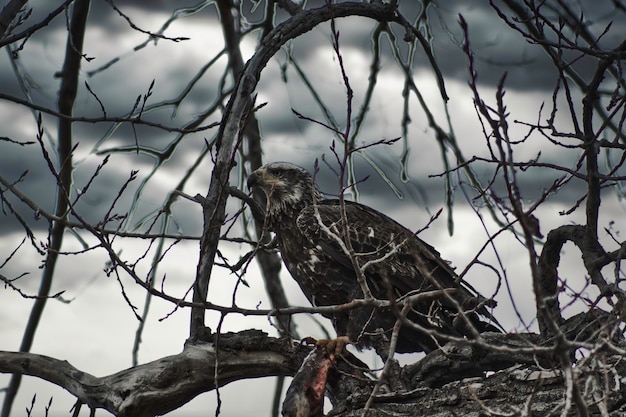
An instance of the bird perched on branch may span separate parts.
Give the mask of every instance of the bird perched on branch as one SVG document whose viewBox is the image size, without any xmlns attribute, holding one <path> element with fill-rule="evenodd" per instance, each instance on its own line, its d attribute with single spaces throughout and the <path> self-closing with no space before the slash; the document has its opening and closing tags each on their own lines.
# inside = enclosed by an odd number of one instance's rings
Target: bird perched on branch
<svg viewBox="0 0 626 417">
<path fill-rule="evenodd" d="M 265 223 L 276 235 L 282 258 L 287 268 L 313 306 L 341 305 L 357 300 L 367 300 L 357 308 L 341 309 L 323 315 L 331 319 L 338 336 L 344 336 L 361 347 L 374 347 L 379 354 L 385 354 L 395 324 L 402 318 L 395 351 L 402 353 L 434 350 L 446 343 L 445 336 L 472 337 L 484 331 L 499 331 L 499 326 L 486 307 L 493 302 L 482 297 L 460 280 L 448 263 L 441 259 L 439 253 L 409 230 L 389 217 L 367 206 L 354 202 L 325 198 L 318 189 L 311 174 L 297 165 L 279 162 L 267 164 L 250 174 L 247 182 L 249 189 L 258 188 L 264 191 L 267 201 Z"/>
</svg>

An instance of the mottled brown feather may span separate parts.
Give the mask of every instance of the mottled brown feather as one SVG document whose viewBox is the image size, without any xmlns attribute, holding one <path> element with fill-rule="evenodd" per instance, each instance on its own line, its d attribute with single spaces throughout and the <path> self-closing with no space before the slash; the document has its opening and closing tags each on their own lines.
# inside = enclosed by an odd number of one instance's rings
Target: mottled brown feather
<svg viewBox="0 0 626 417">
<path fill-rule="evenodd" d="M 361 267 L 370 262 L 362 273 L 374 298 L 386 300 L 397 299 L 405 295 L 445 289 L 453 290 L 444 295 L 412 306 L 407 318 L 425 329 L 434 330 L 441 335 L 472 337 L 476 332 L 499 331 L 497 323 L 483 304 L 486 300 L 462 282 L 450 266 L 433 247 L 424 242 L 408 229 L 387 216 L 367 206 L 346 200 L 342 206 L 339 200 L 323 198 L 314 185 L 312 177 L 302 168 L 286 163 L 273 163 L 259 169 L 249 178 L 249 187 L 262 187 L 268 198 L 268 213 L 270 226 L 277 236 L 280 251 L 285 265 L 312 304 L 320 306 L 342 304 L 364 296 L 358 280 L 353 260 Z M 361 346 L 373 346 L 379 351 L 385 347 L 385 337 L 389 338 L 398 314 L 391 308 L 362 307 L 357 309 L 326 315 L 332 320 L 338 335 L 346 335 Z M 404 326 L 400 331 L 396 352 L 431 351 L 446 342 L 442 338 Z M 355 255 L 352 260 L 346 250 L 351 245 Z M 344 217 L 347 221 L 347 241 L 343 222 Z"/>
</svg>

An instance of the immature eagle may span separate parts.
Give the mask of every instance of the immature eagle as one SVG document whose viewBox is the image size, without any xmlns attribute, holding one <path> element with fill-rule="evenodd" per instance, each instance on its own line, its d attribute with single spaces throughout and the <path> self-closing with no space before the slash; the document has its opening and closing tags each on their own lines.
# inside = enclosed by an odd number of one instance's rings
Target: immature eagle
<svg viewBox="0 0 626 417">
<path fill-rule="evenodd" d="M 267 198 L 266 220 L 268 226 L 276 235 L 282 258 L 287 268 L 313 306 L 340 305 L 365 296 L 356 271 L 363 270 L 361 275 L 374 298 L 381 300 L 396 300 L 389 308 L 366 306 L 327 315 L 332 321 L 338 335 L 347 337 L 359 346 L 376 348 L 379 353 L 384 352 L 387 341 L 402 309 L 402 297 L 428 292 L 434 296 L 413 303 L 406 319 L 420 327 L 404 325 L 400 328 L 396 352 L 431 351 L 446 343 L 435 334 L 471 337 L 483 331 L 498 331 L 497 324 L 484 305 L 487 301 L 464 284 L 434 248 L 422 241 L 412 232 L 387 216 L 367 206 L 344 200 L 345 218 L 339 200 L 324 198 L 317 188 L 311 175 L 301 167 L 288 163 L 270 163 L 256 170 L 248 178 L 248 188 L 262 188 Z M 347 219 L 347 241 L 342 218 Z"/>
</svg>

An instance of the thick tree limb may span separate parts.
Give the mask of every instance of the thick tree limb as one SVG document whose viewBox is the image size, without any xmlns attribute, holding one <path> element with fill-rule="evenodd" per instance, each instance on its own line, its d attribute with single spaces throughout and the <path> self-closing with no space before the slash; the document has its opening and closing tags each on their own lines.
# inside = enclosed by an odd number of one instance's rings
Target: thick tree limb
<svg viewBox="0 0 626 417">
<path fill-rule="evenodd" d="M 195 396 L 237 380 L 276 375 L 294 375 L 310 351 L 309 347 L 292 344 L 291 340 L 271 338 L 257 329 L 220 335 L 219 349 L 216 353 L 215 343 L 187 343 L 182 352 L 102 377 L 93 376 L 76 368 L 66 361 L 36 354 L 0 351 L 0 372 L 25 374 L 41 378 L 64 388 L 92 409 L 101 408 L 121 417 L 131 416 L 144 417 L 164 414 L 185 404 Z M 531 355 L 512 356 L 472 349 L 468 345 L 431 352 L 417 364 L 403 368 L 401 381 L 408 389 L 401 391 L 383 392 L 375 396 L 366 416 L 413 416 L 417 414 L 427 417 L 454 415 L 476 416 L 489 415 L 525 415 L 545 415 L 560 414 L 566 403 L 566 385 L 563 370 L 538 367 Z M 609 349 L 603 353 L 598 351 L 581 361 L 570 370 L 578 385 L 585 388 L 579 394 L 590 416 L 617 417 L 626 412 L 626 385 L 620 381 L 626 373 L 626 363 Z M 341 355 L 332 367 L 330 377 L 326 382 L 327 393 L 333 401 L 334 408 L 329 415 L 362 416 L 375 381 L 366 377 L 361 364 L 349 355 Z M 526 344 L 530 340 L 538 341 L 538 336 L 494 335 L 493 342 Z M 435 374 L 447 376 L 447 384 L 431 387 L 423 384 Z M 474 372 L 470 378 L 463 364 L 475 369 L 502 369 L 487 377 Z M 507 362 L 514 365 L 505 369 L 501 367 Z M 575 415 L 574 409 L 564 415 Z"/>
<path fill-rule="evenodd" d="M 440 388 L 418 388 L 404 395 L 391 394 L 378 396 L 374 407 L 367 412 L 367 417 L 410 416 L 418 415 L 425 417 L 461 416 L 471 417 L 488 416 L 579 416 L 570 403 L 567 407 L 564 378 L 562 371 L 518 366 L 498 372 L 487 378 L 471 378 L 449 383 Z M 606 358 L 599 356 L 595 360 L 573 370 L 574 377 L 585 390 L 581 395 L 589 416 L 616 417 L 625 415 L 626 387 L 618 381 L 626 370 L 626 365 L 619 355 Z M 360 417 L 365 414 L 362 409 L 341 413 L 342 417 Z"/>
<path fill-rule="evenodd" d="M 199 394 L 241 379 L 281 375 L 293 375 L 310 349 L 304 346 L 292 346 L 291 341 L 271 338 L 259 331 L 250 330 L 234 334 L 220 335 L 220 351 L 216 352 L 214 343 L 187 344 L 181 353 L 166 357 L 103 377 L 97 377 L 77 369 L 68 362 L 39 354 L 0 351 L 0 372 L 28 375 L 38 377 L 64 388 L 91 408 L 102 408 L 120 417 L 130 416 L 137 417 L 162 415 L 183 405 Z M 215 380 L 215 374 L 220 378 Z"/>
</svg>

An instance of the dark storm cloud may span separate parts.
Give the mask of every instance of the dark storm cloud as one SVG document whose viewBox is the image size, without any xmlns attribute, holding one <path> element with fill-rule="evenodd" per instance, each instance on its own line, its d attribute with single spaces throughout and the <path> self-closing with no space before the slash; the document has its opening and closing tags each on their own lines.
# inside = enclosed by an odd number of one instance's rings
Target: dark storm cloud
<svg viewBox="0 0 626 417">
<path fill-rule="evenodd" d="M 222 71 L 211 70 L 177 106 L 170 105 L 160 110 L 148 111 L 156 103 L 179 95 L 204 63 L 191 56 L 171 54 L 172 46 L 185 48 L 185 42 L 177 44 L 167 40 L 149 44 L 135 52 L 131 49 L 146 40 L 148 35 L 135 33 L 128 24 L 106 1 L 94 1 L 90 11 L 84 56 L 91 58 L 83 60 L 79 90 L 74 109 L 75 117 L 103 117 L 103 105 L 107 115 L 115 117 L 128 115 L 137 100 L 148 93 L 150 84 L 155 81 L 142 119 L 167 126 L 179 127 L 211 105 Z M 119 200 L 114 211 L 123 214 L 137 197 L 133 194 L 139 182 L 149 174 L 156 161 L 156 157 L 136 155 L 132 149 L 120 153 L 114 149 L 138 145 L 162 153 L 179 134 L 141 125 L 77 122 L 73 126 L 73 143 L 77 146 L 74 157 L 73 193 L 77 192 L 88 183 L 104 156 L 94 154 L 100 151 L 114 151 L 111 159 L 93 182 L 88 193 L 80 198 L 76 207 L 85 220 L 95 222 L 101 220 L 116 197 L 111 191 L 120 189 L 132 170 L 139 170 L 139 176 Z M 45 28 L 31 37 L 23 44 L 15 62 L 19 76 L 15 74 L 7 54 L 0 61 L 0 83 L 3 92 L 26 100 L 28 96 L 35 104 L 56 110 L 60 80 L 56 75 L 63 63 L 66 44 L 66 17 L 63 12 Z M 0 174 L 9 181 L 16 181 L 24 172 L 29 171 L 17 185 L 21 192 L 36 198 L 42 209 L 50 213 L 54 211 L 56 179 L 47 166 L 38 143 L 22 147 L 0 142 Z M 144 30 L 156 31 L 175 10 L 197 2 L 157 2 L 126 1 L 114 3 Z M 36 116 L 26 108 L 6 103 L 1 135 L 18 142 L 35 141 L 37 133 Z M 162 172 L 170 172 L 168 187 L 185 173 L 184 169 L 204 145 L 204 138 L 214 136 L 214 129 L 186 137 L 191 146 L 179 147 L 179 151 L 165 157 Z M 134 218 L 139 219 L 160 207 L 166 197 L 158 187 L 161 182 L 152 180 L 141 197 Z M 55 152 L 57 120 L 44 114 L 42 126 L 46 133 L 42 139 L 53 165 L 58 164 Z M 42 21 L 58 2 L 29 2 L 32 12 L 15 33 Z M 0 221 L 2 234 L 20 230 L 19 223 L 9 216 Z M 46 221 L 34 221 L 28 208 L 22 213 L 26 222 L 35 229 L 47 229 Z M 208 24 L 217 22 L 214 7 L 207 7 L 202 17 Z M 108 70 L 89 75 L 89 71 L 100 67 L 116 57 L 122 58 Z M 194 223 L 186 208 L 179 215 L 184 221 Z M 11 197 L 17 209 L 25 208 L 16 198 Z M 138 41 L 128 44 L 127 36 L 132 36 Z M 21 76 L 24 81 L 24 88 L 16 80 Z M 181 65 L 172 64 L 174 58 L 180 59 Z M 84 88 L 88 82 L 91 92 Z M 213 118 L 207 124 L 218 120 Z"/>
<path fill-rule="evenodd" d="M 153 79 L 155 84 L 147 106 L 177 96 L 203 65 L 214 56 L 209 52 L 175 55 L 171 52 L 185 47 L 185 42 L 175 44 L 162 40 L 130 54 L 131 49 L 145 40 L 147 36 L 138 36 L 135 44 L 122 43 L 129 34 L 136 36 L 126 21 L 105 1 L 94 1 L 91 9 L 86 53 L 95 60 L 83 63 L 83 76 L 75 110 L 75 115 L 97 117 L 102 114 L 99 101 L 83 87 L 85 80 L 105 107 L 108 115 L 123 116 L 129 112 L 137 98 L 146 94 Z M 463 41 L 458 21 L 460 13 L 467 19 L 481 86 L 494 87 L 504 72 L 508 72 L 507 87 L 523 92 L 532 91 L 549 94 L 554 86 L 556 74 L 541 48 L 528 42 L 498 19 L 494 10 L 485 2 L 464 2 L 442 0 L 428 8 L 433 50 L 447 83 L 467 80 L 467 58 L 460 47 Z M 280 143 L 264 156 L 267 160 L 284 159 L 311 168 L 314 160 L 323 154 L 329 157 L 330 140 L 314 141 L 308 139 L 312 123 L 297 119 L 291 111 L 292 107 L 306 115 L 316 115 L 315 105 L 303 99 L 307 94 L 297 82 L 293 67 L 287 70 L 288 83 L 283 82 L 278 64 L 286 63 L 284 50 L 264 70 L 259 90 L 272 110 L 260 109 L 258 113 L 264 138 L 280 137 Z M 20 53 L 19 64 L 32 83 L 30 91 L 36 103 L 55 108 L 60 79 L 54 77 L 63 61 L 66 32 L 65 15 L 60 15 L 42 32 L 29 39 Z M 386 150 L 369 155 L 390 176 L 386 181 L 361 158 L 356 158 L 358 175 L 370 178 L 360 189 L 362 193 L 382 201 L 399 194 L 423 206 L 439 206 L 445 193 L 440 179 L 430 179 L 415 175 L 406 184 L 399 179 L 398 146 L 391 153 Z M 79 155 L 137 144 L 160 152 L 176 139 L 176 134 L 147 127 L 124 125 L 112 131 L 112 124 L 75 123 L 74 130 Z M 1 175 L 15 179 L 28 168 L 29 174 L 21 185 L 29 195 L 46 196 L 44 205 L 50 209 L 54 205 L 52 189 L 55 182 L 45 165 L 41 164 L 41 152 L 31 152 L 37 145 L 0 154 Z M 180 126 L 211 105 L 223 73 L 224 57 L 220 64 L 206 74 L 174 114 L 174 107 L 145 114 L 144 119 L 170 126 Z M 149 172 L 155 159 L 145 156 L 134 160 L 135 166 L 122 165 L 105 169 L 82 204 L 91 219 L 99 219 L 108 205 L 105 194 L 125 181 L 131 169 L 140 169 L 143 176 Z M 197 2 L 169 2 L 116 1 L 116 5 L 144 29 L 154 31 L 178 8 L 190 6 Z M 359 17 L 338 20 L 341 47 L 346 51 L 361 51 L 366 65 L 370 65 L 372 44 L 371 34 L 377 24 Z M 319 65 L 319 50 L 330 51 L 330 31 L 328 23 L 295 40 L 293 51 L 301 66 L 313 77 Z M 200 150 L 205 138 L 211 138 L 215 129 L 189 136 L 186 141 L 195 145 L 182 147 L 168 159 L 165 170 L 173 178 L 179 178 Z M 337 100 L 335 94 L 342 91 L 340 83 L 317 82 L 316 86 L 335 114 L 341 115 L 344 99 Z M 530 171 L 520 179 L 531 199 L 551 183 L 553 177 Z M 0 61 L 0 82 L 5 93 L 24 97 L 6 57 Z M 598 35 L 612 16 L 609 9 L 594 8 L 586 11 L 592 13 L 592 29 Z M 45 17 L 55 2 L 43 1 L 33 3 L 33 13 L 21 27 L 27 27 Z M 17 140 L 34 140 L 35 129 L 26 131 L 10 123 L 4 123 L 3 134 Z M 189 20 L 204 25 L 213 25 L 218 33 L 216 9 L 212 4 Z M 84 185 L 97 165 L 98 158 L 94 157 L 77 170 L 75 181 L 78 190 Z M 254 2 L 244 1 L 242 9 L 249 22 L 258 22 L 264 11 L 262 4 L 254 10 Z M 433 72 L 419 47 L 414 68 L 416 76 Z M 373 113 L 363 137 L 367 140 L 380 137 L 370 135 L 371 128 L 385 125 L 384 114 Z M 382 40 L 385 70 L 394 69 L 392 52 L 386 37 Z M 400 10 L 411 20 L 420 12 L 415 2 L 400 2 Z M 336 190 L 336 178 L 320 172 L 320 184 L 323 189 Z M 406 54 L 403 29 L 392 25 L 401 54 Z M 109 70 L 87 75 L 115 57 L 122 57 Z M 54 138 L 57 122 L 45 117 L 45 126 Z M 609 47 L 617 42 L 613 31 L 601 40 Z M 577 62 L 580 72 L 588 71 L 589 62 Z M 20 117 L 32 127 L 32 116 L 25 112 Z M 432 132 L 424 129 L 424 140 L 432 140 Z M 323 2 L 308 2 L 307 7 L 320 6 Z M 286 17 L 283 12 L 278 11 L 277 23 Z M 153 198 L 153 205 L 163 200 L 163 195 Z M 119 164 L 125 158 L 117 156 L 111 160 Z M 214 45 L 214 39 L 203 39 L 206 45 Z M 433 167 L 429 173 L 441 173 L 441 168 Z M 357 85 L 357 97 L 365 87 Z M 616 21 L 613 27 L 623 26 L 623 21 Z M 122 202 L 130 204 L 132 193 Z M 424 163 L 424 156 L 411 155 Z M 388 136 L 396 135 L 396 131 L 387 131 Z M 332 60 L 332 53 L 322 58 Z M 390 182 L 398 191 L 391 191 Z"/>
<path fill-rule="evenodd" d="M 529 41 L 517 31 L 512 29 L 497 16 L 495 9 L 486 2 L 461 2 L 453 0 L 442 0 L 430 8 L 431 26 L 433 30 L 433 48 L 446 76 L 467 79 L 467 59 L 461 49 L 464 39 L 459 23 L 459 15 L 463 16 L 467 23 L 479 78 L 479 82 L 485 85 L 496 85 L 504 73 L 507 72 L 507 87 L 524 90 L 552 91 L 558 75 L 549 57 L 542 47 Z M 617 47 L 623 40 L 623 27 L 626 22 L 625 15 L 615 12 L 615 8 L 608 2 L 579 2 L 567 4 L 574 15 L 569 19 L 576 19 L 584 15 L 587 29 L 603 48 L 609 49 Z M 579 60 L 579 53 L 565 51 L 565 57 L 581 76 L 588 76 L 598 62 L 594 60 Z M 509 21 L 514 23 L 523 30 L 527 30 L 520 21 L 524 21 L 509 13 L 503 3 L 495 2 L 496 6 L 509 15 Z M 547 5 L 541 10 L 557 27 L 560 16 Z M 557 36 L 546 24 L 545 33 L 549 41 L 558 42 Z M 564 33 L 572 38 L 577 36 L 565 28 Z M 603 33 L 608 24 L 613 26 L 607 35 Z M 585 45 L 585 41 L 580 41 L 580 45 Z"/>
<path fill-rule="evenodd" d="M 167 0 L 115 0 L 111 1 L 103 0 L 93 0 L 90 5 L 90 17 L 101 22 L 106 21 L 119 15 L 112 6 L 113 5 L 124 13 L 128 10 L 144 10 L 148 13 L 163 13 L 170 14 L 175 10 L 190 7 L 199 3 L 201 0 L 178 0 L 174 2 Z M 28 2 L 24 10 L 30 13 L 29 19 L 25 21 L 21 28 L 27 27 L 42 20 L 49 15 L 51 11 L 61 5 L 61 2 L 54 0 L 37 0 Z M 62 19 L 53 21 L 51 24 L 59 24 L 66 25 L 63 11 L 61 14 Z M 116 25 L 120 22 L 115 22 Z"/>
<path fill-rule="evenodd" d="M 408 205 L 416 205 L 431 211 L 436 211 L 445 204 L 446 192 L 443 175 L 425 176 L 411 175 L 406 182 L 400 178 L 401 168 L 398 160 L 383 152 L 376 152 L 369 155 L 371 163 L 358 156 L 354 157 L 359 192 L 368 198 L 376 200 L 383 204 L 393 206 L 395 201 Z M 557 178 L 567 178 L 564 173 L 540 168 L 534 168 L 523 172 L 519 171 L 516 177 L 522 198 L 527 204 L 537 201 L 553 184 Z M 485 186 L 491 183 L 490 195 L 506 201 L 507 187 L 501 174 L 496 174 L 493 182 L 489 182 L 493 173 L 494 166 L 478 163 L 471 166 Z M 480 203 L 480 192 L 469 185 L 469 181 L 461 171 L 461 174 L 453 173 L 451 177 L 453 192 L 458 203 L 465 203 L 466 197 L 472 202 Z M 329 197 L 337 194 L 340 190 L 337 174 L 337 163 L 331 163 L 332 169 L 319 161 L 320 170 L 316 178 L 319 186 Z M 549 198 L 553 202 L 574 202 L 585 194 L 585 185 L 580 180 L 572 179 Z M 314 169 L 310 162 L 302 160 L 301 163 L 310 170 Z M 564 160 L 552 162 L 565 164 Z M 381 168 L 386 175 L 379 173 Z M 462 186 L 466 192 L 460 191 Z"/>
<path fill-rule="evenodd" d="M 458 20 L 461 14 L 467 23 L 479 84 L 494 87 L 507 72 L 507 87 L 522 90 L 550 91 L 554 88 L 558 75 L 545 51 L 538 45 L 532 44 L 518 32 L 512 29 L 498 17 L 496 10 L 486 2 L 463 2 L 455 0 L 443 0 L 429 4 L 427 9 L 429 34 L 432 38 L 431 46 L 439 68 L 445 77 L 462 80 L 468 80 L 468 59 L 462 48 L 464 37 Z M 594 2 L 571 5 L 573 11 L 578 14 L 583 13 L 588 20 L 587 29 L 598 39 L 601 46 L 608 49 L 617 47 L 623 40 L 621 28 L 625 26 L 626 19 L 623 15 L 614 13 L 614 8 L 607 2 L 598 5 Z M 364 18 L 351 17 L 338 20 L 340 42 L 343 46 L 359 49 L 369 54 L 372 46 L 371 35 L 377 24 Z M 330 43 L 330 30 L 325 30 L 315 29 L 319 36 L 305 36 L 297 40 L 300 49 L 294 52 L 302 58 L 320 46 L 320 39 L 325 38 Z M 596 64 L 593 60 L 579 60 L 576 52 L 565 56 L 582 76 L 589 75 Z M 409 21 L 413 21 L 423 8 L 416 2 L 399 2 L 399 9 Z M 397 46 L 404 60 L 408 52 L 407 44 L 402 40 L 405 35 L 404 29 L 396 25 L 389 25 L 395 37 Z M 428 60 L 422 49 L 418 47 L 414 61 L 415 69 L 431 71 Z M 383 56 L 393 59 L 386 35 L 381 42 Z M 550 37 L 550 31 L 546 29 L 550 41 L 557 42 L 556 36 Z M 609 23 L 612 27 L 608 34 L 602 34 Z M 553 22 L 559 21 L 556 13 L 552 13 Z M 497 7 L 507 8 L 496 2 Z M 320 4 L 308 2 L 310 6 Z M 514 22 L 514 16 L 509 16 L 510 20 Z"/>
</svg>

